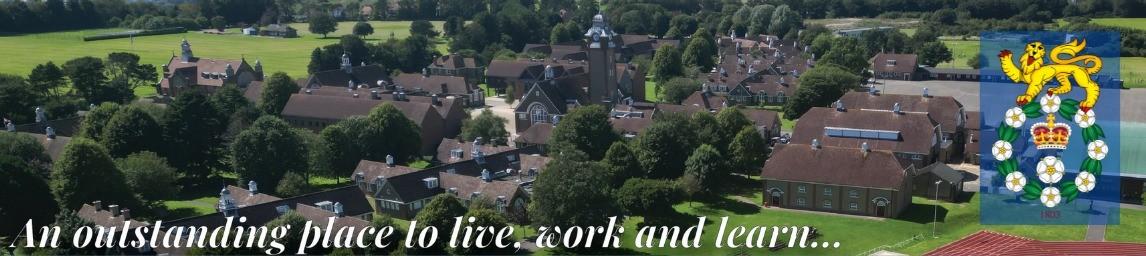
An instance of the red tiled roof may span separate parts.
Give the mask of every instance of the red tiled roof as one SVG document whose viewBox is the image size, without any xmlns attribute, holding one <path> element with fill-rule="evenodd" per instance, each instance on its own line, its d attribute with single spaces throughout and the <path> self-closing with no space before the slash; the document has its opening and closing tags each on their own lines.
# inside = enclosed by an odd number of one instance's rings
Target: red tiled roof
<svg viewBox="0 0 1146 256">
<path fill-rule="evenodd" d="M 777 146 L 761 172 L 762 178 L 766 180 L 777 180 L 819 183 L 837 185 L 854 186 L 901 190 L 907 175 L 906 170 L 891 151 L 875 150 L 864 153 L 861 149 L 851 148 L 829 147 L 814 148 L 810 145 L 802 144 L 783 144 Z"/>
<path fill-rule="evenodd" d="M 923 255 L 936 255 L 1142 255 L 1146 250 L 1146 244 L 1125 243 L 1117 242 L 1094 242 L 1072 241 L 1055 242 L 1041 241 L 1028 238 L 998 233 L 985 230 L 981 230 Z"/>
</svg>

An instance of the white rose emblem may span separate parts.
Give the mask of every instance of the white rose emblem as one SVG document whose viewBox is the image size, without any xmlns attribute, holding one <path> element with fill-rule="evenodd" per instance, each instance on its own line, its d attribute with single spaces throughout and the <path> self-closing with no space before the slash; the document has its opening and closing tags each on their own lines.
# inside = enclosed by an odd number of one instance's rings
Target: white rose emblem
<svg viewBox="0 0 1146 256">
<path fill-rule="evenodd" d="M 1016 171 L 1011 173 L 1006 176 L 1005 181 L 1005 185 L 1008 190 L 1015 192 L 1019 192 L 1023 190 L 1023 188 L 1026 184 L 1026 177 L 1020 172 Z"/>
<path fill-rule="evenodd" d="M 1097 160 L 1103 160 L 1106 156 L 1109 151 L 1107 144 L 1102 140 L 1097 140 L 1090 142 L 1087 146 L 1087 153 L 1090 158 Z"/>
<path fill-rule="evenodd" d="M 1045 183 L 1051 184 L 1059 182 L 1062 179 L 1065 169 L 1063 162 L 1059 159 L 1053 156 L 1047 156 L 1040 161 L 1036 166 L 1039 179 Z"/>
<path fill-rule="evenodd" d="M 1056 95 L 1051 95 L 1047 96 L 1043 96 L 1040 100 L 1041 110 L 1045 113 L 1052 114 L 1058 111 L 1061 105 L 1061 99 Z"/>
<path fill-rule="evenodd" d="M 1090 109 L 1084 112 L 1082 111 L 1077 112 L 1074 116 L 1074 122 L 1078 124 L 1078 126 L 1082 128 L 1086 128 L 1094 124 L 1096 120 L 1095 117 L 1094 109 Z"/>
<path fill-rule="evenodd" d="M 1026 120 L 1026 116 L 1022 109 L 1016 107 L 1010 109 L 1006 111 L 1006 115 L 1004 119 L 1005 123 L 1009 126 L 1016 128 L 1020 127 L 1024 124 Z"/>
<path fill-rule="evenodd" d="M 993 155 L 997 161 L 1003 161 L 1012 157 L 1013 153 L 1013 147 L 1010 143 L 1005 141 L 999 140 L 994 143 L 991 150 Z"/>
<path fill-rule="evenodd" d="M 1097 181 L 1095 176 L 1089 172 L 1083 171 L 1078 174 L 1075 179 L 1075 183 L 1079 192 L 1088 192 L 1093 190 L 1095 186 Z"/>
<path fill-rule="evenodd" d="M 1040 196 L 1040 200 L 1045 206 L 1049 208 L 1053 208 L 1061 202 L 1061 198 L 1059 189 L 1054 187 L 1047 187 L 1043 189 L 1043 190 Z"/>
</svg>

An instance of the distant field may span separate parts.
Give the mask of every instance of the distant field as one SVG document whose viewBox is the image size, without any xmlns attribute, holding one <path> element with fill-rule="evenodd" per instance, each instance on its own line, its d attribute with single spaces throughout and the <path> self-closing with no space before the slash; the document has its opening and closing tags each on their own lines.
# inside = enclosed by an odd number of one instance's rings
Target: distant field
<svg viewBox="0 0 1146 256">
<path fill-rule="evenodd" d="M 1099 18 L 1095 19 L 1091 19 L 1091 23 L 1108 26 L 1121 27 L 1137 29 L 1146 30 L 1146 18 Z"/>
<path fill-rule="evenodd" d="M 1146 57 L 1122 57 L 1120 61 L 1120 73 L 1121 77 L 1125 82 L 1125 86 L 1129 88 L 1146 88 Z M 938 66 L 946 68 L 970 68 L 966 65 L 966 61 L 979 51 L 979 41 L 969 40 L 942 40 L 953 52 L 954 61 L 950 62 L 942 63 Z"/>
<path fill-rule="evenodd" d="M 245 57 L 252 62 L 256 59 L 261 59 L 266 70 L 270 72 L 283 71 L 296 78 L 306 76 L 306 66 L 309 61 L 310 54 L 314 48 L 337 42 L 339 36 L 350 33 L 354 22 L 341 22 L 337 31 L 324 39 L 307 31 L 308 25 L 304 23 L 290 24 L 298 30 L 301 37 L 288 39 L 245 36 L 237 34 L 240 29 L 230 29 L 227 35 L 215 35 L 192 32 L 177 34 L 151 36 L 86 42 L 80 40 L 84 36 L 125 30 L 123 29 L 99 29 L 6 36 L 0 36 L 0 56 L 4 56 L 5 61 L 0 61 L 0 73 L 27 75 L 35 65 L 51 61 L 60 64 L 76 57 L 89 56 L 104 57 L 111 52 L 131 52 L 140 55 L 143 63 L 152 64 L 158 67 L 166 63 L 173 54 L 178 54 L 180 41 L 185 38 L 190 42 L 195 55 L 204 57 L 230 59 L 237 59 Z M 404 38 L 408 36 L 409 21 L 371 21 L 376 33 L 366 38 L 370 43 L 390 37 L 391 32 L 397 38 Z M 438 50 L 444 53 L 447 48 L 443 40 L 439 40 Z M 435 20 L 435 27 L 440 30 L 443 23 Z"/>
<path fill-rule="evenodd" d="M 942 42 L 952 51 L 953 61 L 939 64 L 940 67 L 949 68 L 969 68 L 966 64 L 968 59 L 969 59 L 979 52 L 979 41 L 965 40 L 951 40 L 943 39 Z"/>
</svg>

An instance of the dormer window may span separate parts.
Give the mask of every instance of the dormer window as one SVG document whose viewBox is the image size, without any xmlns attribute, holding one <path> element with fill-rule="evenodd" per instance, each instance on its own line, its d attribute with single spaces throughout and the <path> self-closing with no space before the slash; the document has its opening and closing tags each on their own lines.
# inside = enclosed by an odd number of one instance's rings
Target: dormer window
<svg viewBox="0 0 1146 256">
<path fill-rule="evenodd" d="M 886 60 L 886 66 L 891 67 L 896 66 L 896 60 Z"/>
<path fill-rule="evenodd" d="M 458 148 L 450 151 L 450 154 L 451 158 L 458 159 L 459 159 L 463 158 L 464 152 L 464 150 Z"/>
<path fill-rule="evenodd" d="M 430 189 L 437 188 L 439 184 L 439 182 L 438 178 L 434 177 L 431 177 L 423 179 L 423 181 L 427 189 Z"/>
<path fill-rule="evenodd" d="M 506 159 L 511 162 L 516 162 L 517 160 L 517 156 L 512 154 L 506 156 Z"/>
</svg>

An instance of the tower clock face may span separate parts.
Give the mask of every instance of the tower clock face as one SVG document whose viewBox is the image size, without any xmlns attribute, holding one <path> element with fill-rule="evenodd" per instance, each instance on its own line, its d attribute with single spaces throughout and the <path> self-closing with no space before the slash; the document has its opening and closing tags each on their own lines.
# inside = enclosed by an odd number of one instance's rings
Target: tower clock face
<svg viewBox="0 0 1146 256">
<path fill-rule="evenodd" d="M 598 33 L 594 33 L 592 36 L 592 40 L 595 41 L 599 41 L 600 37 L 600 34 Z"/>
</svg>

